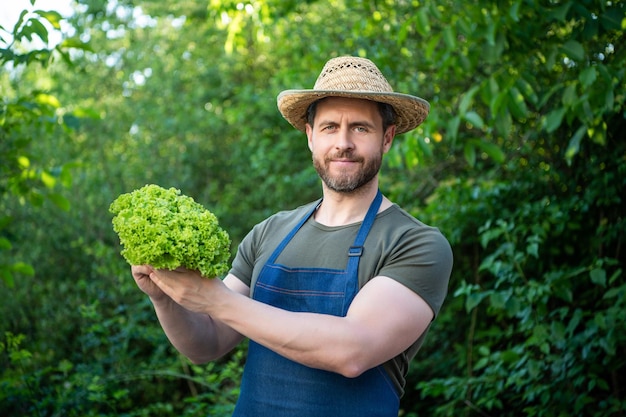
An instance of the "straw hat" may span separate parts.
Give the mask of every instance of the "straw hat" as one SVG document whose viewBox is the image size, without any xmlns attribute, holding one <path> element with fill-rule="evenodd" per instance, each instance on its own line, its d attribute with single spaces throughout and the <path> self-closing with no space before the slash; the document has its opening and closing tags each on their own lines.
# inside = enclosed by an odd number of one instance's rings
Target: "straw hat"
<svg viewBox="0 0 626 417">
<path fill-rule="evenodd" d="M 367 59 L 358 57 L 343 56 L 331 59 L 325 65 L 312 90 L 285 90 L 278 95 L 277 101 L 279 110 L 285 119 L 297 129 L 304 132 L 306 123 L 306 115 L 309 105 L 318 100 L 329 96 L 367 99 L 373 101 L 387 103 L 393 107 L 396 113 L 396 133 L 400 134 L 412 130 L 424 121 L 429 111 L 429 103 L 423 99 L 415 96 L 393 92 L 392 88 L 380 71 L 373 62 Z"/>
</svg>

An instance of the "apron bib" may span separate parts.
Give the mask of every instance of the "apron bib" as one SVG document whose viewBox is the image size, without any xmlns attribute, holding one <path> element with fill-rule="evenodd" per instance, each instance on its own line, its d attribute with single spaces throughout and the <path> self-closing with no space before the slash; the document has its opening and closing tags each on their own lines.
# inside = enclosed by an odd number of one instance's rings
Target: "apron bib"
<svg viewBox="0 0 626 417">
<path fill-rule="evenodd" d="M 250 340 L 248 353 L 238 401 L 233 416 L 238 417 L 311 417 L 329 416 L 338 417 L 398 417 L 399 395 L 382 366 L 371 369 L 356 378 L 347 378 L 337 373 L 311 368 L 292 361 Z M 380 190 L 371 205 L 352 245 L 348 250 L 348 264 L 345 270 L 318 268 L 291 268 L 276 263 L 277 258 L 293 237 L 314 212 L 317 207 L 308 212 L 278 246 L 261 271 L 255 285 L 253 299 L 276 307 L 295 312 L 310 312 L 344 317 L 359 288 L 358 279 L 358 266 L 364 243 L 374 221 L 382 200 Z"/>
</svg>

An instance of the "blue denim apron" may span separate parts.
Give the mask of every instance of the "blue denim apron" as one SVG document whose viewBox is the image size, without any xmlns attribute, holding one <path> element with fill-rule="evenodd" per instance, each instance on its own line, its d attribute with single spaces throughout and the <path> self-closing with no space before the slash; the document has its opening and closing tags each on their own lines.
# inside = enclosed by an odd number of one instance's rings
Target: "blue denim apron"
<svg viewBox="0 0 626 417">
<path fill-rule="evenodd" d="M 304 366 L 279 355 L 251 340 L 242 381 L 240 396 L 234 412 L 235 417 L 318 417 L 322 416 L 345 417 L 398 417 L 399 397 L 397 391 L 382 366 L 375 367 L 355 378 L 347 378 L 339 374 Z M 310 312 L 340 316 L 346 316 L 350 304 L 358 291 L 358 266 L 364 243 L 374 221 L 382 200 L 380 190 L 369 209 L 352 246 L 348 250 L 348 264 L 345 270 L 318 268 L 291 268 L 276 263 L 277 258 L 293 237 L 315 211 L 315 206 L 285 238 L 276 249 L 263 268 L 255 285 L 253 298 L 261 302 L 293 312 Z"/>
</svg>

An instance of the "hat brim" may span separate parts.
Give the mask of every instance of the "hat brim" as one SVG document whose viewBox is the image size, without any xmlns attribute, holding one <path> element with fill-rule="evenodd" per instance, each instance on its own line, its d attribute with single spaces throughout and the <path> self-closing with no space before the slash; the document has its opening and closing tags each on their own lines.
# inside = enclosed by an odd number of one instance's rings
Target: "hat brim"
<svg viewBox="0 0 626 417">
<path fill-rule="evenodd" d="M 418 97 L 406 94 L 391 92 L 349 91 L 325 90 L 285 90 L 278 95 L 277 102 L 279 110 L 285 119 L 298 130 L 305 132 L 307 108 L 315 101 L 328 97 L 341 97 L 363 99 L 390 104 L 396 112 L 396 134 L 404 133 L 417 127 L 425 120 L 429 112 L 430 106 L 426 100 Z"/>
</svg>

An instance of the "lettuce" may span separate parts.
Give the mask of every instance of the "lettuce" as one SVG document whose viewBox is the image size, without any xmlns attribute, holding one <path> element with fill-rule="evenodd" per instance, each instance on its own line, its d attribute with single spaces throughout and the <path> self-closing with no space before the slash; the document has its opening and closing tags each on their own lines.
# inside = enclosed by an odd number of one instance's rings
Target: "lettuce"
<svg viewBox="0 0 626 417">
<path fill-rule="evenodd" d="M 216 216 L 190 197 L 181 194 L 180 190 L 174 188 L 166 189 L 154 184 L 149 184 L 130 193 L 121 195 L 111 203 L 109 210 L 114 216 L 112 221 L 114 230 L 118 235 L 123 248 L 121 254 L 130 265 L 150 265 L 155 268 L 172 270 L 181 267 L 193 270 L 199 270 L 203 277 L 212 278 L 227 272 L 230 255 L 230 238 L 226 231 L 220 228 Z"/>
</svg>

